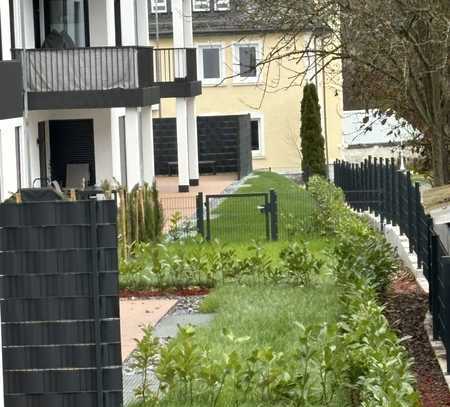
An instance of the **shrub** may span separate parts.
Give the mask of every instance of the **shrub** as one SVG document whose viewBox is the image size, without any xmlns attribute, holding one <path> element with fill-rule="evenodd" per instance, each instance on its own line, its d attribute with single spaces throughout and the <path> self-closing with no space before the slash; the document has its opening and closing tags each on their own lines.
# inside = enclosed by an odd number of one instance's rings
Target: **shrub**
<svg viewBox="0 0 450 407">
<path fill-rule="evenodd" d="M 278 261 L 273 261 L 259 244 L 254 243 L 248 247 L 248 255 L 239 258 L 234 250 L 216 242 L 208 243 L 198 239 L 193 240 L 159 244 L 139 243 L 132 246 L 130 258 L 121 259 L 120 267 L 121 271 L 120 280 L 121 288 L 133 291 L 159 289 L 200 287 L 209 288 L 225 283 L 236 282 L 247 285 L 262 284 L 288 284 L 292 286 L 304 286 L 310 284 L 314 275 L 318 274 L 322 266 L 322 262 L 316 259 L 304 243 L 292 241 L 286 249 L 281 252 Z"/>
<path fill-rule="evenodd" d="M 335 234 L 339 225 L 345 218 L 349 217 L 349 212 L 346 207 L 343 191 L 321 177 L 315 176 L 309 180 L 309 190 L 316 202 L 315 215 L 314 217 L 318 230 L 325 234 Z"/>
<path fill-rule="evenodd" d="M 339 327 L 341 332 L 341 339 L 346 350 L 347 375 L 355 390 L 354 404 L 369 407 L 387 406 L 392 407 L 419 406 L 419 398 L 414 388 L 415 381 L 410 369 L 412 364 L 401 341 L 391 329 L 383 313 L 383 309 L 377 302 L 379 292 L 385 291 L 393 275 L 397 270 L 397 261 L 394 251 L 382 235 L 373 229 L 364 218 L 359 217 L 346 207 L 341 192 L 334 186 L 315 176 L 311 181 L 311 189 L 324 213 L 335 218 L 333 229 L 337 236 L 337 243 L 334 250 L 335 274 L 341 293 L 344 311 Z"/>
<path fill-rule="evenodd" d="M 301 128 L 300 132 L 302 159 L 302 167 L 303 171 L 307 171 L 309 175 L 326 175 L 326 171 L 324 145 L 324 139 L 322 135 L 320 107 L 316 88 L 314 84 L 307 84 L 304 88 L 304 92 L 301 107 Z"/>
<path fill-rule="evenodd" d="M 232 393 L 233 405 L 259 405 L 310 406 L 323 407 L 333 405 L 342 378 L 343 364 L 336 355 L 342 355 L 342 350 L 336 343 L 336 328 L 327 326 L 305 326 L 295 322 L 298 332 L 298 342 L 285 352 L 276 352 L 269 346 L 256 347 L 249 355 L 240 350 L 240 344 L 249 341 L 250 337 L 236 337 L 227 329 L 223 329 L 223 341 L 231 343 L 234 350 L 214 355 L 208 347 L 202 347 L 196 342 L 194 326 L 179 327 L 178 338 L 160 349 L 160 360 L 156 369 L 156 374 L 160 383 L 160 389 L 152 391 L 144 375 L 139 391 L 141 406 L 149 407 L 159 405 L 202 405 L 219 406 L 223 392 Z M 144 349 L 140 369 L 149 367 L 156 341 L 148 331 L 139 344 L 139 349 Z M 313 375 L 309 374 L 310 370 L 319 371 L 319 380 Z"/>
<path fill-rule="evenodd" d="M 319 275 L 323 264 L 323 262 L 314 257 L 303 242 L 294 242 L 280 252 L 281 265 L 283 272 L 279 274 L 285 277 L 288 282 L 296 286 L 309 286 L 312 281 L 312 276 Z"/>
<path fill-rule="evenodd" d="M 151 187 L 149 184 L 137 185 L 129 192 L 125 187 L 118 189 L 119 199 L 118 223 L 119 235 L 119 253 L 121 257 L 126 259 L 130 254 L 130 248 L 134 245 L 140 243 L 147 243 L 151 242 L 156 243 L 160 241 L 163 233 L 164 221 L 163 209 L 160 203 L 158 191 L 155 182 Z"/>
</svg>

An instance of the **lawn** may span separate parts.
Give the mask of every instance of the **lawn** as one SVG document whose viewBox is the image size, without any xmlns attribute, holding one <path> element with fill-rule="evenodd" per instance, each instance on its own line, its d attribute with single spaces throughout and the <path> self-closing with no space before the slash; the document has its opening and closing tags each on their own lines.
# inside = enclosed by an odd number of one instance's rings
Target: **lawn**
<svg viewBox="0 0 450 407">
<path fill-rule="evenodd" d="M 272 286 L 252 287 L 226 286 L 218 289 L 208 296 L 202 306 L 203 311 L 218 313 L 210 326 L 198 329 L 194 338 L 200 348 L 209 348 L 210 357 L 220 359 L 235 352 L 242 358 L 249 358 L 255 349 L 269 349 L 275 354 L 294 355 L 301 347 L 299 330 L 295 322 L 299 322 L 305 326 L 326 323 L 331 324 L 336 322 L 340 313 L 336 289 L 331 281 L 321 281 L 318 285 L 306 288 L 292 288 Z M 225 384 L 224 389 L 217 403 L 217 407 L 222 407 L 238 405 L 251 407 L 262 406 L 282 406 L 295 405 L 282 401 L 249 396 L 250 400 L 242 401 L 242 394 L 237 394 L 230 381 Z M 163 401 L 162 406 L 176 406 L 187 405 L 185 395 L 179 395 L 174 391 Z M 340 389 L 331 405 L 343 407 L 349 405 L 345 390 Z M 300 362 L 291 357 L 287 357 L 287 363 L 282 367 L 285 372 L 293 372 Z M 310 380 L 319 392 L 319 370 L 311 369 Z M 208 398 L 200 395 L 191 405 L 198 407 L 209 405 Z M 249 340 L 235 342 L 224 337 L 224 329 L 238 338 L 249 337 Z M 312 346 L 314 352 L 321 352 L 317 347 Z M 200 392 L 198 388 L 193 390 Z"/>
<path fill-rule="evenodd" d="M 256 172 L 254 176 L 246 181 L 237 192 L 237 194 L 266 194 L 272 189 L 276 192 L 278 199 L 278 214 L 279 236 L 282 240 L 296 235 L 306 235 L 317 232 L 315 228 L 314 216 L 315 201 L 309 193 L 287 177 L 271 172 Z M 261 209 L 267 202 L 267 195 L 235 197 L 224 197 L 211 199 L 211 228 L 210 232 L 212 240 L 216 238 L 222 241 L 233 241 L 268 240 L 270 220 Z"/>
</svg>

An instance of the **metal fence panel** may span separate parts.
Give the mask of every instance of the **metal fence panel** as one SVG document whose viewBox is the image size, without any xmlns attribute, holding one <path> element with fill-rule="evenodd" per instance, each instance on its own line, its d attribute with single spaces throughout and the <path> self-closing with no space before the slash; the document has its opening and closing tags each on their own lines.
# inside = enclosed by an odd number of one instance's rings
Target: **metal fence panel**
<svg viewBox="0 0 450 407">
<path fill-rule="evenodd" d="M 353 166 L 339 160 L 335 164 L 335 184 L 344 190 L 346 199 L 350 206 L 356 210 L 369 210 L 380 215 L 381 221 L 385 220 L 400 228 L 400 232 L 408 237 L 410 244 L 410 251 L 417 253 L 418 263 L 430 285 L 429 302 L 433 320 L 433 328 L 436 339 L 441 338 L 447 350 L 448 368 L 450 373 L 450 260 L 448 252 L 434 231 L 433 222 L 430 216 L 426 215 L 421 199 L 419 184 L 412 184 L 411 175 L 408 171 L 399 171 L 394 160 L 379 161 L 370 159 L 359 165 Z M 373 193 L 380 197 L 376 200 L 373 199 Z M 383 174 L 382 178 L 377 179 L 377 174 Z"/>
</svg>

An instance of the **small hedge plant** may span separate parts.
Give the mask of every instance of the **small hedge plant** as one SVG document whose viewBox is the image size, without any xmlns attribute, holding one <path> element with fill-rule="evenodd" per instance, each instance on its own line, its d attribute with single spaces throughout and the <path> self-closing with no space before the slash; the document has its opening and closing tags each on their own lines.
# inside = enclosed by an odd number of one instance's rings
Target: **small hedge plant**
<svg viewBox="0 0 450 407">
<path fill-rule="evenodd" d="M 320 273 L 323 262 L 312 255 L 307 245 L 301 241 L 291 242 L 281 251 L 279 257 L 274 260 L 266 254 L 263 248 L 255 242 L 249 246 L 245 257 L 239 257 L 234 249 L 223 246 L 217 242 L 210 244 L 198 240 L 196 245 L 188 246 L 188 242 L 182 241 L 175 245 L 170 243 L 164 244 L 141 243 L 134 246 L 131 256 L 127 259 L 122 259 L 120 267 L 121 271 L 120 280 L 121 289 L 136 291 L 158 290 L 175 288 L 182 289 L 194 287 L 211 288 L 227 283 L 237 283 L 241 285 L 268 284 L 281 284 L 300 287 L 311 285 L 314 276 Z"/>
<path fill-rule="evenodd" d="M 336 235 L 337 244 L 334 249 L 334 268 L 345 311 L 339 326 L 346 353 L 348 379 L 353 387 L 353 404 L 366 407 L 411 407 L 420 406 L 419 397 L 414 387 L 415 381 L 411 371 L 411 362 L 401 341 L 391 329 L 383 313 L 383 308 L 378 303 L 379 294 L 386 290 L 391 279 L 397 270 L 397 260 L 394 251 L 381 234 L 376 231 L 362 218 L 345 206 L 342 191 L 322 178 L 312 177 L 310 184 L 310 189 L 320 207 L 329 218 L 334 220 L 330 225 L 330 231 Z"/>
</svg>

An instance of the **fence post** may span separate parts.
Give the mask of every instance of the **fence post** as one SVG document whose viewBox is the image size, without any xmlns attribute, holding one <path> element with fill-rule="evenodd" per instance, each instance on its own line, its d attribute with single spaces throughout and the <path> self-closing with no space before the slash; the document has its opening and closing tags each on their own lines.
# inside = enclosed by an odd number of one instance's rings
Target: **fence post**
<svg viewBox="0 0 450 407">
<path fill-rule="evenodd" d="M 275 190 L 271 188 L 270 192 L 270 196 L 271 226 L 271 240 L 273 241 L 277 241 L 278 239 L 278 198 Z"/>
<path fill-rule="evenodd" d="M 439 263 L 438 252 L 439 238 L 434 232 L 431 237 L 431 252 L 430 259 L 431 257 L 430 266 L 428 271 L 429 287 L 429 307 L 431 312 L 432 318 L 432 323 L 433 339 L 438 341 L 440 332 L 439 325 L 439 312 L 438 305 L 439 307 L 438 294 L 438 274 L 440 265 Z"/>
<path fill-rule="evenodd" d="M 196 197 L 196 208 L 197 228 L 197 232 L 203 237 L 205 237 L 204 224 L 204 214 L 203 197 L 203 193 L 199 192 Z"/>
<path fill-rule="evenodd" d="M 414 243 L 413 228 L 414 230 L 413 223 L 414 225 L 413 218 L 413 203 L 412 184 L 411 173 L 408 171 L 406 175 L 406 185 L 408 209 L 407 231 L 409 240 L 409 248 L 411 255 L 414 251 Z"/>
<path fill-rule="evenodd" d="M 450 256 L 443 256 L 439 259 L 440 261 L 441 280 L 444 282 L 443 293 L 444 297 L 442 300 L 444 303 L 444 311 L 442 317 L 445 321 L 444 325 L 444 332 L 440 332 L 441 336 L 444 336 L 441 341 L 444 343 L 446 351 L 447 370 L 447 374 L 450 374 L 450 351 L 449 347 L 450 341 L 450 314 L 449 310 L 450 306 L 450 296 L 448 293 L 450 289 Z"/>
<path fill-rule="evenodd" d="M 415 225 L 415 249 L 418 259 L 418 267 L 422 269 L 422 263 L 421 240 L 421 227 L 420 223 L 421 219 L 421 207 L 420 188 L 420 184 L 416 181 L 414 190 L 415 214 L 415 221 L 414 219 Z"/>
<path fill-rule="evenodd" d="M 206 239 L 207 241 L 211 241 L 211 231 L 210 206 L 209 199 L 207 195 L 206 200 L 206 215 L 207 219 L 206 232 Z"/>
<path fill-rule="evenodd" d="M 98 257 L 97 214 L 97 201 L 96 198 L 90 200 L 90 217 L 91 257 L 92 272 L 91 276 L 92 280 L 92 297 L 94 308 L 95 345 L 96 361 L 97 407 L 103 407 L 103 394 L 104 390 L 103 381 L 102 353 L 101 328 L 100 297 L 99 282 Z"/>
</svg>

